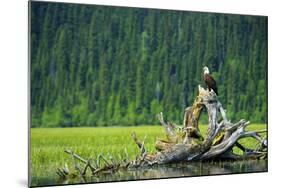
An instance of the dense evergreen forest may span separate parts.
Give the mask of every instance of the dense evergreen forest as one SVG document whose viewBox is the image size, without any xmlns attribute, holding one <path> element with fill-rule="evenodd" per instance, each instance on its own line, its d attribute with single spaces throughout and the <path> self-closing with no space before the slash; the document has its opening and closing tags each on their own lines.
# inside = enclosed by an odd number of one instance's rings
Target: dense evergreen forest
<svg viewBox="0 0 281 188">
<path fill-rule="evenodd" d="M 207 65 L 218 83 L 219 98 L 232 121 L 244 118 L 254 122 L 267 123 L 267 17 L 220 14 L 128 8 L 41 2 L 31 2 L 31 10 L 31 109 L 32 127 L 53 127 L 129 125 L 152 124 L 159 124 L 155 115 L 162 111 L 171 120 L 180 123 L 182 119 L 185 107 L 191 105 L 198 92 L 198 84 L 204 85 L 202 78 L 202 68 Z"/>
</svg>

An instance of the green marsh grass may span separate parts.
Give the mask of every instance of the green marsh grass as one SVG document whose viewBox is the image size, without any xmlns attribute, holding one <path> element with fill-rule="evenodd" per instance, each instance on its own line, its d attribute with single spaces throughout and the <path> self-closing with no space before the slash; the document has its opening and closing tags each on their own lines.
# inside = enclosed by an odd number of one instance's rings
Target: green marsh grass
<svg viewBox="0 0 281 188">
<path fill-rule="evenodd" d="M 69 166 L 70 170 L 73 170 L 72 161 L 71 157 L 64 152 L 65 149 L 70 149 L 77 153 L 84 158 L 91 158 L 96 159 L 97 155 L 101 153 L 106 157 L 109 157 L 109 152 L 114 158 L 119 160 L 126 157 L 126 152 L 130 159 L 134 159 L 139 154 L 139 150 L 131 138 L 131 133 L 136 131 L 138 138 L 142 140 L 147 134 L 145 145 L 148 152 L 155 152 L 154 144 L 157 138 L 165 138 L 165 133 L 163 127 L 159 126 L 136 126 L 132 127 L 122 127 L 76 128 L 31 128 L 31 171 L 32 177 L 41 177 L 56 176 L 55 172 L 58 167 L 62 167 L 66 162 Z M 257 142 L 253 138 L 241 139 L 241 144 L 243 144 L 250 148 L 254 148 L 257 146 Z M 246 129 L 251 130 L 259 130 L 266 129 L 265 124 L 252 124 Z M 205 135 L 207 126 L 200 126 L 200 130 L 204 136 Z M 241 152 L 236 148 L 234 148 L 235 153 Z"/>
</svg>

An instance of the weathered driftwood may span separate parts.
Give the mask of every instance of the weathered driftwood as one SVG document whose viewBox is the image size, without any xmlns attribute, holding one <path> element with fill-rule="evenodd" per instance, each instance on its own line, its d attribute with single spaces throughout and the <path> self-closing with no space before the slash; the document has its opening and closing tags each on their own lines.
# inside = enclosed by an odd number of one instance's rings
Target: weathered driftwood
<svg viewBox="0 0 281 188">
<path fill-rule="evenodd" d="M 83 177 L 89 168 L 92 175 L 96 175 L 100 173 L 111 173 L 123 168 L 135 168 L 143 166 L 150 166 L 156 164 L 163 164 L 179 162 L 186 162 L 200 160 L 218 160 L 229 159 L 233 160 L 253 158 L 256 159 L 267 157 L 267 139 L 260 136 L 259 133 L 266 132 L 266 130 L 258 131 L 246 131 L 245 129 L 250 122 L 243 119 L 235 123 L 231 123 L 227 118 L 226 113 L 213 90 L 206 90 L 199 85 L 199 93 L 192 106 L 186 108 L 184 115 L 183 126 L 179 128 L 172 123 L 164 120 L 163 113 L 158 114 L 158 119 L 165 129 L 167 138 L 164 140 L 157 140 L 155 144 L 156 153 L 149 154 L 145 148 L 145 139 L 142 141 L 138 139 L 135 133 L 132 133 L 132 137 L 134 141 L 140 149 L 140 155 L 133 161 L 124 160 L 119 162 L 113 160 L 109 161 L 102 155 L 99 155 L 95 164 L 92 164 L 91 160 L 86 160 L 69 150 L 64 151 L 73 157 L 74 163 L 74 167 L 80 176 Z M 206 108 L 208 115 L 208 128 L 206 136 L 201 135 L 198 124 L 203 108 Z M 246 137 L 251 137 L 255 139 L 259 142 L 259 146 L 255 149 L 250 149 L 246 148 L 238 142 L 241 139 Z M 62 178 L 67 178 L 70 174 L 66 164 L 65 167 L 57 170 L 57 174 Z M 233 147 L 236 146 L 244 153 L 241 155 L 233 154 Z M 77 160 L 85 164 L 82 171 L 76 161 Z M 101 158 L 104 162 L 104 165 L 100 165 Z"/>
</svg>

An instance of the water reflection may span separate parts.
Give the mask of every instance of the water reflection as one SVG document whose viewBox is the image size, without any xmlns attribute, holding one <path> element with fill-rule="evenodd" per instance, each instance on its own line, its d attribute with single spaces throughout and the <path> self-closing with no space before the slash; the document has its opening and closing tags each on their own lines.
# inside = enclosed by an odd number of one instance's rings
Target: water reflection
<svg viewBox="0 0 281 188">
<path fill-rule="evenodd" d="M 225 174 L 238 173 L 261 172 L 267 171 L 267 161 L 263 160 L 247 160 L 249 161 L 225 162 L 200 162 L 173 164 L 167 165 L 155 166 L 148 168 L 144 168 L 125 170 L 121 170 L 113 174 L 103 174 L 98 176 L 88 177 L 84 180 L 80 179 L 75 179 L 63 181 L 60 180 L 56 177 L 36 177 L 32 179 L 32 185 L 35 186 L 44 185 L 67 184 L 73 184 L 86 182 L 88 183 L 116 181 L 136 180 L 145 179 L 152 179 L 174 177 L 184 177 L 193 176 L 212 175 Z"/>
</svg>

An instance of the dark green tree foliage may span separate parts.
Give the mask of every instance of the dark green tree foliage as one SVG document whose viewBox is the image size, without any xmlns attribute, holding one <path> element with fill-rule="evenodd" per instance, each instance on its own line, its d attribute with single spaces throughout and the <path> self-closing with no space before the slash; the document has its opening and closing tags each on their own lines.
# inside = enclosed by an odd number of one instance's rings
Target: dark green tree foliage
<svg viewBox="0 0 281 188">
<path fill-rule="evenodd" d="M 202 68 L 207 64 L 218 83 L 219 96 L 232 120 L 243 118 L 249 119 L 253 122 L 267 122 L 267 21 L 266 17 L 172 11 L 80 5 L 71 4 L 32 2 L 31 11 L 31 89 L 32 127 L 97 126 L 153 124 L 157 122 L 155 115 L 163 110 L 170 120 L 181 120 L 184 108 L 192 103 L 197 93 L 197 84 L 203 85 L 202 76 Z"/>
</svg>

